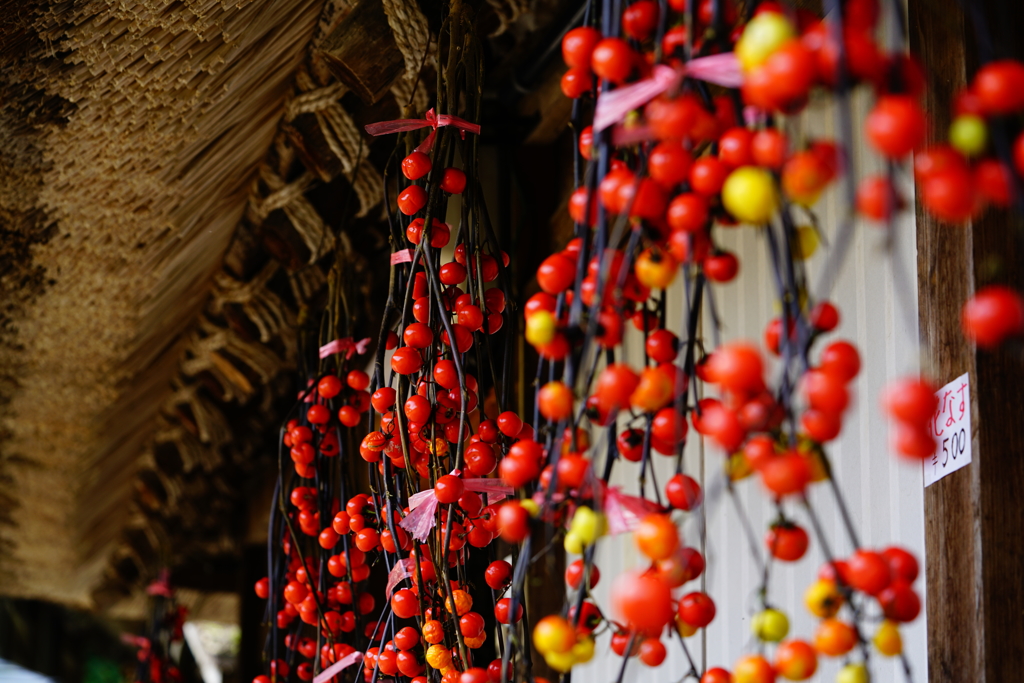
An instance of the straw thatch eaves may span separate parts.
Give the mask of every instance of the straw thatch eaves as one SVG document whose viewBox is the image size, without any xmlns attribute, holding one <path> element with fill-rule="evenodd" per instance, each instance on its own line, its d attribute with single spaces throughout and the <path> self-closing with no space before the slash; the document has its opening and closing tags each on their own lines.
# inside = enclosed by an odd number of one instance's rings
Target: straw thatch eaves
<svg viewBox="0 0 1024 683">
<path fill-rule="evenodd" d="M 0 593 L 41 597 L 84 606 L 108 603 L 155 568 L 193 555 L 235 553 L 242 478 L 254 457 L 253 443 L 271 424 L 277 379 L 294 364 L 296 312 L 323 292 L 325 255 L 350 243 L 325 224 L 312 198 L 321 186 L 332 196 L 352 196 L 351 212 L 372 219 L 381 194 L 380 166 L 361 130 L 362 119 L 397 117 L 410 94 L 429 30 L 414 0 L 381 0 L 402 61 L 370 107 L 335 79 L 316 49 L 353 9 L 347 0 L 127 0 L 119 2 L 7 2 L 0 10 L 0 430 Z M 359 230 L 367 244 L 355 246 L 347 266 L 365 282 L 365 258 L 354 253 L 386 248 L 372 230 Z M 427 95 L 420 88 L 413 107 L 421 111 Z"/>
</svg>

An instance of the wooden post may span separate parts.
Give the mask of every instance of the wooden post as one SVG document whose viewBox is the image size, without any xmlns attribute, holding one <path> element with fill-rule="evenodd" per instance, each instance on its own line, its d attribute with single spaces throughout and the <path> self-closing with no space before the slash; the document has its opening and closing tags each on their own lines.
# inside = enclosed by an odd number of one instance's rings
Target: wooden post
<svg viewBox="0 0 1024 683">
<path fill-rule="evenodd" d="M 970 372 L 973 463 L 931 485 L 925 492 L 927 602 L 929 681 L 991 683 L 1021 679 L 1024 663 L 1024 514 L 1019 498 L 1024 488 L 1024 404 L 1021 387 L 1024 369 L 1020 347 L 1005 347 L 994 353 L 977 350 L 962 336 L 959 323 L 962 304 L 976 289 L 997 281 L 1021 289 L 1024 281 L 1019 263 L 1024 224 L 1019 216 L 991 208 L 966 227 L 940 224 L 917 207 L 918 277 L 923 368 L 939 385 Z M 978 53 L 974 25 L 965 17 L 957 0 L 909 0 L 909 25 L 912 50 L 920 56 L 929 75 L 926 109 L 935 123 L 929 139 L 944 142 L 950 118 L 951 100 L 976 71 Z M 1020 43 L 998 43 L 1000 36 L 1020 27 L 1022 12 L 1015 3 L 1003 3 L 1002 13 L 992 11 L 991 4 L 978 2 L 979 11 L 996 33 L 997 57 L 1021 57 Z"/>
</svg>

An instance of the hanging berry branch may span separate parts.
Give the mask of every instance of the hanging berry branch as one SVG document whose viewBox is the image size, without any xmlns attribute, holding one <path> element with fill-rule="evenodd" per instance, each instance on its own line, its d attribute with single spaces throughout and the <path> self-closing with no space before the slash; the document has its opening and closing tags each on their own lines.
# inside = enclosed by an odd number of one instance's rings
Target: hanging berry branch
<svg viewBox="0 0 1024 683">
<path fill-rule="evenodd" d="M 826 2 L 827 20 L 777 3 L 589 0 L 580 25 L 564 34 L 562 91 L 573 100 L 575 187 L 568 206 L 576 234 L 537 268 L 539 291 L 523 304 L 524 337 L 538 354 L 530 416 L 513 413 L 512 351 L 519 324 L 509 289 L 508 260 L 492 228 L 478 168 L 483 59 L 469 7 L 454 1 L 437 40 L 436 105 L 421 116 L 367 126 L 372 135 L 398 135 L 385 181 L 392 245 L 390 290 L 369 374 L 356 367 L 370 340 L 351 339 L 343 278 L 334 276 L 317 368 L 282 434 L 279 478 L 268 544 L 269 575 L 256 589 L 268 601 L 270 681 L 280 680 L 299 656 L 298 679 L 477 683 L 533 680 L 533 650 L 568 682 L 573 667 L 594 657 L 595 634 L 610 630 L 622 682 L 631 656 L 656 668 L 678 642 L 693 681 L 749 683 L 809 679 L 823 657 L 843 657 L 840 683 L 868 681 L 872 656 L 902 656 L 906 680 L 913 680 L 898 628 L 919 616 L 918 562 L 906 549 L 865 547 L 834 475 L 827 448 L 839 435 L 862 358 L 851 342 L 825 339 L 840 323 L 826 287 L 811 284 L 804 262 L 822 237 L 814 205 L 830 184 L 839 183 L 847 211 L 839 217 L 826 271 L 834 278 L 863 222 L 879 223 L 891 239 L 894 217 L 906 207 L 895 183 L 911 151 L 924 207 L 943 221 L 964 222 L 986 207 L 1013 205 L 1024 170 L 1024 134 L 1011 146 L 1010 118 L 1024 109 L 1024 65 L 990 60 L 958 101 L 948 144 L 921 150 L 928 122 L 920 104 L 924 75 L 903 44 L 904 18 L 898 1 L 888 5 L 890 36 L 880 44 L 878 1 Z M 693 516 L 703 548 L 703 508 L 727 498 L 761 578 L 752 628 L 757 641 L 731 668 L 699 670 L 685 639 L 717 618 L 713 596 L 684 586 L 703 575 L 706 557 L 680 537 L 680 520 Z M 757 343 L 720 342 L 714 288 L 739 276 L 740 259 L 720 246 L 722 232 L 739 228 L 763 237 L 779 314 L 764 331 L 764 348 L 779 359 L 771 379 Z M 935 392 L 928 380 L 911 376 L 887 388 L 883 406 L 898 421 L 893 449 L 914 463 L 932 454 Z M 964 307 L 963 329 L 979 346 L 992 347 L 1024 332 L 1024 303 L 1017 292 L 998 286 L 979 291 Z M 820 622 L 812 636 L 790 639 L 788 616 L 770 591 L 770 576 L 805 555 L 813 543 L 827 560 L 803 601 Z M 531 626 L 524 609 L 527 570 L 559 546 L 577 558 L 566 569 L 567 599 Z M 650 566 L 614 577 L 610 604 L 600 605 L 591 592 L 602 576 L 593 559 L 601 536 L 629 533 Z M 859 178 L 852 162 L 854 92 L 873 90 L 875 99 L 862 131 L 887 172 Z M 800 139 L 797 116 L 816 92 L 832 98 L 839 140 Z M 725 454 L 722 470 L 705 489 L 683 467 L 689 428 Z M 853 553 L 840 559 L 807 493 L 817 483 L 828 487 Z M 739 481 L 757 477 L 775 509 L 762 540 L 736 492 Z M 631 367 L 622 348 L 629 322 L 642 334 L 643 366 Z M 465 563 L 487 557 L 485 605 Z M 637 472 L 636 496 L 611 483 L 615 468 Z M 681 293 L 681 329 L 669 330 L 668 290 Z M 663 488 L 655 478 L 654 457 L 672 458 L 676 469 Z M 495 554 L 498 539 L 511 546 L 510 563 Z M 541 527 L 553 543 L 533 548 Z M 810 520 L 806 530 L 793 519 L 797 508 Z"/>
<path fill-rule="evenodd" d="M 122 638 L 125 644 L 137 648 L 136 655 L 137 663 L 133 680 L 137 683 L 179 683 L 183 678 L 180 667 L 181 647 L 184 641 L 183 627 L 188 612 L 186 608 L 177 604 L 169 578 L 169 573 L 165 568 L 146 589 L 149 600 L 150 615 L 146 623 L 146 635 L 133 635 L 125 634 Z"/>
</svg>

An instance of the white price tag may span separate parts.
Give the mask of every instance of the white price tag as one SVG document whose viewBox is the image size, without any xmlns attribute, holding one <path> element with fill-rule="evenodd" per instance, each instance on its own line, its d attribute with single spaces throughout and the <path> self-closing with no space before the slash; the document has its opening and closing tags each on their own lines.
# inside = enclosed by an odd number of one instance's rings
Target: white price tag
<svg viewBox="0 0 1024 683">
<path fill-rule="evenodd" d="M 931 429 L 936 442 L 936 452 L 924 462 L 924 474 L 925 486 L 928 486 L 951 473 L 969 464 L 972 459 L 972 438 L 971 425 L 969 375 L 965 373 L 936 392 L 938 399 L 938 406 L 932 421 Z"/>
</svg>

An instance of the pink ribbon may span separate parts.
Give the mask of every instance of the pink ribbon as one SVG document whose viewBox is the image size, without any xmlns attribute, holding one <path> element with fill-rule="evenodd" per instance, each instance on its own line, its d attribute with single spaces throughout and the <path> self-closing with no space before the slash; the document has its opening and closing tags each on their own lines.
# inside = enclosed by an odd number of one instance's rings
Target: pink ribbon
<svg viewBox="0 0 1024 683">
<path fill-rule="evenodd" d="M 388 600 L 390 600 L 393 590 L 399 582 L 411 576 L 415 565 L 415 560 L 412 558 L 405 558 L 396 563 L 390 572 L 386 586 L 386 595 Z"/>
<path fill-rule="evenodd" d="M 354 651 L 323 671 L 313 679 L 313 683 L 325 683 L 331 679 L 346 668 L 362 660 L 363 654 L 358 651 Z"/>
<path fill-rule="evenodd" d="M 429 489 L 413 495 L 409 499 L 410 512 L 398 525 L 410 533 L 415 540 L 424 541 L 428 538 L 430 531 L 435 524 L 435 514 L 438 502 L 433 489 Z"/>
<path fill-rule="evenodd" d="M 638 525 L 641 519 L 648 514 L 662 511 L 660 506 L 655 503 L 640 497 L 623 494 L 619 487 L 608 487 L 605 492 L 604 510 L 607 520 L 609 534 L 617 534 L 634 530 Z"/>
<path fill-rule="evenodd" d="M 413 260 L 413 249 L 405 249 L 391 253 L 390 264 L 393 266 L 401 263 L 410 262 Z"/>
<path fill-rule="evenodd" d="M 645 125 L 638 125 L 629 127 L 625 127 L 621 125 L 617 125 L 613 128 L 612 137 L 613 146 L 627 146 L 655 138 L 653 132 L 649 126 Z"/>
<path fill-rule="evenodd" d="M 438 505 L 438 501 L 433 489 L 427 489 L 411 496 L 409 500 L 409 513 L 398 525 L 411 534 L 413 538 L 419 541 L 425 541 L 436 522 L 435 515 Z M 463 480 L 464 490 L 480 493 L 486 493 L 495 497 L 488 499 L 489 503 L 497 502 L 514 492 L 513 488 L 503 485 L 498 479 L 477 478 Z"/>
<path fill-rule="evenodd" d="M 138 661 L 143 662 L 148 659 L 151 651 L 151 643 L 148 638 L 125 633 L 121 635 L 121 641 L 127 645 L 136 647 L 138 648 L 137 657 Z"/>
<path fill-rule="evenodd" d="M 344 352 L 346 360 L 351 359 L 354 354 L 361 355 L 365 353 L 371 339 L 367 338 L 355 342 L 351 337 L 334 340 L 319 348 L 319 357 L 323 359 L 331 355 Z"/>
<path fill-rule="evenodd" d="M 679 83 L 684 76 L 705 81 L 726 87 L 735 88 L 742 85 L 743 77 L 737 58 L 731 52 L 692 59 L 678 70 L 662 64 L 654 66 L 650 77 L 633 84 L 601 94 L 598 99 L 593 122 L 593 132 L 597 133 L 623 120 L 628 112 L 638 108 Z"/>
<path fill-rule="evenodd" d="M 371 135 L 377 136 L 400 132 L 415 130 L 429 127 L 433 129 L 429 136 L 415 150 L 425 153 L 431 149 L 438 127 L 451 126 L 458 128 L 463 139 L 466 132 L 480 134 L 481 128 L 479 124 L 475 124 L 458 117 L 444 114 L 436 115 L 433 108 L 426 112 L 424 119 L 401 119 L 370 124 L 366 125 L 364 130 Z"/>
<path fill-rule="evenodd" d="M 169 573 L 168 569 L 162 569 L 159 574 L 157 579 L 149 585 L 146 589 L 147 594 L 152 595 L 158 595 L 166 598 L 170 598 L 174 595 L 170 584 Z"/>
</svg>

